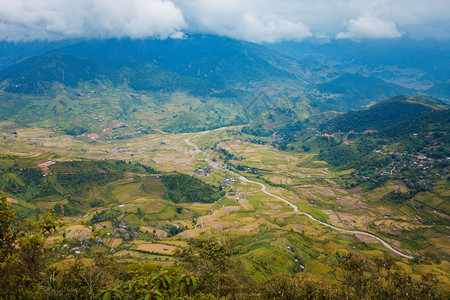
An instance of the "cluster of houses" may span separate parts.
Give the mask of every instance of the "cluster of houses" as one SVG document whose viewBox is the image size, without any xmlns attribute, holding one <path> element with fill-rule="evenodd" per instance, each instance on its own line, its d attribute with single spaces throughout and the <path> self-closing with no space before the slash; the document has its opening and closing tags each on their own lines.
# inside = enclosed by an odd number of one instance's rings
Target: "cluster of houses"
<svg viewBox="0 0 450 300">
<path fill-rule="evenodd" d="M 126 224 L 123 220 L 118 223 L 118 227 L 114 229 L 111 233 L 107 233 L 107 235 L 112 235 L 110 236 L 118 237 L 122 236 L 125 238 L 123 239 L 130 240 L 131 238 L 131 236 L 127 229 L 127 225 Z M 133 235 L 137 235 L 137 231 L 136 233 Z"/>
<path fill-rule="evenodd" d="M 208 167 L 197 166 L 197 169 L 195 170 L 193 175 L 205 175 L 211 173 L 213 171 L 212 168 Z"/>
<path fill-rule="evenodd" d="M 425 154 L 409 154 L 405 152 L 399 153 L 394 148 L 394 150 L 384 153 L 379 150 L 374 151 L 374 152 L 386 155 L 397 155 L 411 157 L 415 159 L 411 159 L 402 161 L 395 160 L 390 164 L 391 170 L 389 171 L 383 171 L 379 170 L 381 176 L 393 175 L 402 176 L 402 179 L 409 185 L 427 187 L 435 185 L 436 181 L 445 179 L 445 177 L 449 172 L 450 167 L 444 168 L 439 167 L 439 171 L 432 171 L 438 164 L 442 164 L 445 161 L 449 161 L 449 159 L 436 159 L 430 158 Z M 407 177 L 403 178 L 404 170 L 406 169 L 410 170 Z M 414 175 L 412 176 L 411 171 Z"/>
<path fill-rule="evenodd" d="M 227 189 L 231 188 L 233 184 L 235 184 L 239 182 L 236 178 L 232 178 L 228 176 L 224 176 L 222 181 L 219 181 L 220 186 L 219 189 Z"/>
</svg>

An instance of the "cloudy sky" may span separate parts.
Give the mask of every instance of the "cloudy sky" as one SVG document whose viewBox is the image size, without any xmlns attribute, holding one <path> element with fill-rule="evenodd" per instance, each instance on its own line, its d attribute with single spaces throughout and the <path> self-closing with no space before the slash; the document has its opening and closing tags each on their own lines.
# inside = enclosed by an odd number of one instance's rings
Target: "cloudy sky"
<svg viewBox="0 0 450 300">
<path fill-rule="evenodd" d="M 410 37 L 418 39 L 431 38 L 450 40 L 450 0 L 0 0 L 0 40 L 15 41 L 25 41 L 38 39 L 49 40 L 84 37 L 89 38 L 120 38 L 124 37 L 137 38 L 181 38 L 190 33 L 200 33 L 217 34 L 257 42 L 266 42 L 270 43 L 289 40 L 298 41 L 310 38 L 329 39 L 368 39 Z"/>
</svg>

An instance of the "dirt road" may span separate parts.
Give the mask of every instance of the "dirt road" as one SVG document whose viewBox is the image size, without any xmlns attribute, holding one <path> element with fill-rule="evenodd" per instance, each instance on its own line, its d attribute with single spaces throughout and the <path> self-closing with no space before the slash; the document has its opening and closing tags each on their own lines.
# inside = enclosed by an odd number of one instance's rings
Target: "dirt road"
<svg viewBox="0 0 450 300">
<path fill-rule="evenodd" d="M 340 228 L 324 222 L 319 220 L 315 218 L 310 214 L 299 210 L 298 207 L 287 200 L 283 198 L 273 194 L 267 191 L 267 187 L 263 184 L 249 179 L 243 176 L 229 170 L 227 171 L 232 174 L 238 178 L 242 181 L 255 184 L 261 186 L 260 190 L 264 193 L 270 196 L 282 201 L 288 205 L 293 208 L 294 212 L 306 216 L 312 220 L 322 225 L 340 232 L 351 234 L 357 234 L 367 236 L 375 239 L 388 249 L 394 253 L 398 255 L 409 259 L 413 259 L 414 257 L 403 253 L 395 249 L 388 243 L 382 239 L 375 235 L 367 232 L 355 230 L 349 230 Z M 208 132 L 207 131 L 190 138 L 185 139 L 185 143 L 195 148 L 195 154 L 193 155 L 194 159 L 197 153 L 201 153 L 207 158 L 205 159 L 212 168 L 217 169 L 222 169 L 221 163 L 213 162 L 205 152 L 201 150 L 193 143 L 190 140 Z"/>
</svg>

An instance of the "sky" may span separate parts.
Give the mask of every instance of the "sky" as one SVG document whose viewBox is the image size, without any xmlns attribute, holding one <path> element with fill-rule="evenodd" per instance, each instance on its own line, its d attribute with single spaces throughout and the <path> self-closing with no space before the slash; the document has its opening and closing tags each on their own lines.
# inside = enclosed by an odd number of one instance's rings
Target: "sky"
<svg viewBox="0 0 450 300">
<path fill-rule="evenodd" d="M 308 39 L 330 40 L 337 39 L 363 40 L 407 37 L 417 39 L 434 38 L 440 40 L 450 40 L 450 0 L 0 0 L 0 40 L 7 41 L 56 40 L 70 38 L 130 38 L 134 39 L 149 38 L 182 38 L 191 33 L 216 34 L 259 43 L 274 43 L 284 41 L 300 41 Z"/>
</svg>

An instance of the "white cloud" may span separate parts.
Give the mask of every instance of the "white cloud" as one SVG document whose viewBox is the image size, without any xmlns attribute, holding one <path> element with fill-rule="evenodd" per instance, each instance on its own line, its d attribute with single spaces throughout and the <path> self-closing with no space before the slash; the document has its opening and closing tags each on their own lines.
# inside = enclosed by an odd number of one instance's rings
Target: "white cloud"
<svg viewBox="0 0 450 300">
<path fill-rule="evenodd" d="M 328 37 L 361 39 L 372 38 L 393 38 L 403 36 L 422 38 L 431 37 L 445 39 L 450 39 L 450 0 L 270 0 L 0 0 L 0 40 L 18 40 L 71 38 L 75 37 L 100 38 L 119 37 L 144 38 L 148 37 L 163 38 L 171 37 L 184 39 L 184 32 L 216 34 L 258 42 L 276 42 L 284 40 L 300 40 L 310 37 L 329 39 Z"/>
<path fill-rule="evenodd" d="M 430 31 L 442 38 L 450 34 L 450 4 L 450 0 L 313 0 L 173 0 L 181 9 L 191 31 L 206 33 L 212 33 L 259 42 L 276 42 L 282 40 L 299 40 L 312 36 L 325 39 L 329 37 L 362 39 L 385 38 L 399 37 L 403 35 L 412 37 L 419 36 L 429 36 Z M 437 26 L 436 19 L 440 20 L 441 27 Z M 432 32 L 429 27 L 434 28 Z"/>
<path fill-rule="evenodd" d="M 149 37 L 166 38 L 173 35 L 177 35 L 186 25 L 182 12 L 172 2 L 163 0 L 63 0 L 0 0 L 0 39 L 12 41 L 38 39 L 53 39 L 82 37 L 95 38 L 127 37 L 134 38 L 144 38 Z"/>
<path fill-rule="evenodd" d="M 396 38 L 402 36 L 402 35 L 398 30 L 395 23 L 390 21 L 382 20 L 374 17 L 370 15 L 365 15 L 367 16 L 362 16 L 356 19 L 352 19 L 348 21 L 348 30 L 345 32 L 339 32 L 336 36 L 337 39 L 343 39 L 348 38 L 352 39 L 371 38 Z"/>
<path fill-rule="evenodd" d="M 288 20 L 285 20 L 279 17 L 267 17 L 259 18 L 249 14 L 245 14 L 236 20 L 235 21 L 235 27 L 216 27 L 214 31 L 217 33 L 227 35 L 236 38 L 256 42 L 265 42 L 272 43 L 284 40 L 301 40 L 312 35 L 308 28 L 301 23 L 295 23 Z"/>
<path fill-rule="evenodd" d="M 278 17 L 261 19 L 251 15 L 246 14 L 238 21 L 241 28 L 238 32 L 236 32 L 238 38 L 255 42 L 267 42 L 272 43 L 284 40 L 299 40 L 312 35 L 308 28 L 301 23 L 295 23 Z"/>
<path fill-rule="evenodd" d="M 188 1 L 182 0 L 173 0 L 183 11 L 185 17 L 188 21 L 191 29 L 196 32 L 208 33 L 212 33 L 255 42 L 277 42 L 283 40 L 300 40 L 313 35 L 308 27 L 299 21 L 288 18 L 283 11 L 278 12 L 276 9 L 269 9 L 274 5 L 273 1 L 260 1 L 248 0 L 244 1 L 230 0 L 226 1 L 220 0 L 192 0 Z"/>
</svg>

